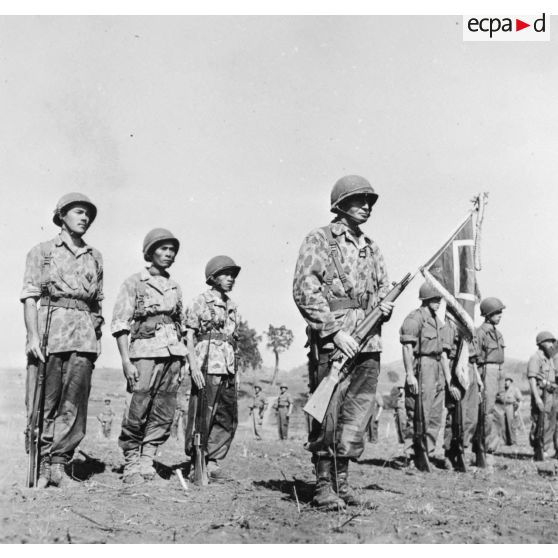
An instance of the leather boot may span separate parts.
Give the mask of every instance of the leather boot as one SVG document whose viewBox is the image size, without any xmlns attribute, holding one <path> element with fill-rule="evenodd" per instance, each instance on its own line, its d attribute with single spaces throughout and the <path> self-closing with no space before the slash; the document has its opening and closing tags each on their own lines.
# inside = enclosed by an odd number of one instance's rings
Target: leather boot
<svg viewBox="0 0 558 558">
<path fill-rule="evenodd" d="M 51 472 L 50 468 L 51 466 L 49 457 L 43 457 L 40 462 L 39 470 L 39 474 L 37 482 L 37 488 L 46 488 L 50 482 L 50 478 Z"/>
<path fill-rule="evenodd" d="M 331 458 L 323 458 L 319 457 L 315 465 L 316 479 L 316 484 L 312 504 L 319 508 L 327 510 L 334 510 L 346 507 L 344 501 L 337 496 L 332 489 L 331 482 Z"/>
<path fill-rule="evenodd" d="M 334 462 L 333 459 L 331 464 L 332 478 L 332 483 L 333 489 L 346 505 L 351 506 L 359 506 L 369 508 L 373 507 L 373 503 L 368 499 L 358 494 L 349 486 L 348 479 L 349 458 L 337 458 Z"/>
<path fill-rule="evenodd" d="M 157 450 L 157 446 L 147 444 L 142 447 L 142 451 L 141 455 L 139 459 L 139 472 L 145 480 L 151 480 L 155 477 L 156 473 L 153 463 Z"/>
<path fill-rule="evenodd" d="M 129 484 L 133 484 L 144 481 L 143 477 L 140 473 L 140 462 L 139 464 L 140 456 L 139 449 L 124 450 L 125 465 L 124 466 L 123 477 L 122 479 L 124 483 Z"/>
</svg>

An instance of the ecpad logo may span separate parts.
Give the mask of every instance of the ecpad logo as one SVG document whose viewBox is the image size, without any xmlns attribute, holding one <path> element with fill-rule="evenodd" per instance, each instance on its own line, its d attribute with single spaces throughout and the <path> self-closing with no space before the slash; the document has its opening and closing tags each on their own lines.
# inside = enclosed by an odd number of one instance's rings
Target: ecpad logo
<svg viewBox="0 0 558 558">
<path fill-rule="evenodd" d="M 548 19 L 545 13 L 537 15 L 517 16 L 463 16 L 463 41 L 550 41 L 549 17 Z"/>
</svg>

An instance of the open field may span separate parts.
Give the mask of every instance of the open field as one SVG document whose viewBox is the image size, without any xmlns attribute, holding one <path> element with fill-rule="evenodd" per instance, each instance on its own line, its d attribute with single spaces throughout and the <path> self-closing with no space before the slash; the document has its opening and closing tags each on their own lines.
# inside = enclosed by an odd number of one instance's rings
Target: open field
<svg viewBox="0 0 558 558">
<path fill-rule="evenodd" d="M 245 397 L 241 402 L 239 431 L 225 464 L 234 480 L 200 489 L 191 485 L 185 493 L 172 469 L 184 461 L 180 440 L 170 439 L 162 448 L 156 481 L 127 487 L 119 481 L 123 459 L 116 444 L 119 419 L 113 427 L 112 440 L 101 440 L 96 417 L 105 395 L 111 396 L 118 419 L 124 406 L 123 382 L 119 370 L 95 370 L 87 437 L 80 447 L 89 458 L 73 466 L 74 476 L 82 481 L 72 488 L 37 491 L 24 488 L 26 458 L 23 449 L 23 371 L 3 371 L 0 430 L 5 455 L 0 464 L 0 541 L 5 543 L 32 542 L 88 543 L 152 542 L 167 543 L 276 543 L 369 542 L 512 543 L 557 542 L 558 484 L 555 478 L 538 475 L 523 430 L 520 434 L 520 445 L 496 456 L 492 472 L 473 469 L 464 474 L 435 469 L 431 474 L 419 473 L 405 466 L 405 447 L 396 443 L 391 411 L 381 416 L 379 444 L 369 445 L 358 464 L 352 465 L 352 480 L 376 503 L 373 510 L 350 509 L 346 512 L 319 512 L 310 506 L 313 483 L 308 454 L 303 448 L 304 426 L 300 404 L 292 421 L 292 440 L 277 442 L 273 415 L 267 414 L 262 443 L 252 439 Z M 287 376 L 288 383 L 296 397 L 304 390 L 304 379 Z M 275 392 L 263 382 L 267 396 Z M 528 426 L 526 406 L 522 416 Z"/>
</svg>

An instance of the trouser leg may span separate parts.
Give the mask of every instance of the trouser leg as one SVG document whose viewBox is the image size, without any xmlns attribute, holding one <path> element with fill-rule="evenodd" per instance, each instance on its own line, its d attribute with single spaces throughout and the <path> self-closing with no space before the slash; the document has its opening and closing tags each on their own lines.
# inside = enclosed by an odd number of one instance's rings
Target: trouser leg
<svg viewBox="0 0 558 558">
<path fill-rule="evenodd" d="M 49 451 L 52 463 L 60 463 L 64 464 L 70 461 L 76 448 L 84 437 L 86 432 L 87 412 L 95 355 L 91 354 L 71 352 L 53 355 L 52 364 L 47 366 L 47 375 L 45 387 L 45 423 L 49 423 L 46 429 L 50 446 Z"/>
<path fill-rule="evenodd" d="M 215 460 L 223 459 L 227 454 L 235 434 L 238 422 L 238 411 L 236 381 L 234 376 L 215 376 L 216 380 L 212 392 L 213 404 L 210 405 L 210 415 L 216 404 L 213 423 L 208 435 L 207 454 L 208 459 Z M 220 391 L 218 388 L 221 381 L 223 382 Z M 217 391 L 220 392 L 217 398 Z"/>
<path fill-rule="evenodd" d="M 442 423 L 442 417 L 444 404 L 445 386 L 444 378 L 440 362 L 436 360 L 423 358 L 421 363 L 422 369 L 422 392 L 424 417 L 429 456 L 434 453 L 438 436 Z"/>
<path fill-rule="evenodd" d="M 286 408 L 278 408 L 278 413 L 279 437 L 282 440 L 288 438 L 288 433 L 289 419 Z"/>
<path fill-rule="evenodd" d="M 486 408 L 485 419 L 486 448 L 488 452 L 495 452 L 501 444 L 502 440 L 502 431 L 504 420 L 504 416 L 503 407 L 500 403 L 496 403 L 497 396 L 501 391 L 502 377 L 502 373 L 498 365 L 486 364 L 485 385 Z"/>
</svg>

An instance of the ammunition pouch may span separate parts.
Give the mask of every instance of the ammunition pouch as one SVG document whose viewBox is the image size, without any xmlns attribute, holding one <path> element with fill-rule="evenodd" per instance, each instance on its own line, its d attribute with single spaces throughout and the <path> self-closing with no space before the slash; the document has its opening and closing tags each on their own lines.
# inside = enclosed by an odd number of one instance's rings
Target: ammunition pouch
<svg viewBox="0 0 558 558">
<path fill-rule="evenodd" d="M 329 300 L 329 306 L 331 311 L 335 311 L 349 309 L 362 308 L 361 304 L 355 299 L 347 297 L 340 298 Z"/>
<path fill-rule="evenodd" d="M 131 340 L 133 341 L 137 339 L 147 339 L 154 338 L 156 334 L 156 331 L 159 325 L 167 324 L 171 324 L 175 325 L 179 340 L 180 338 L 180 329 L 175 322 L 172 317 L 166 314 L 156 314 L 154 315 L 146 316 L 140 319 L 136 319 L 132 325 L 131 330 Z"/>
</svg>

